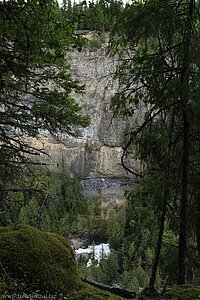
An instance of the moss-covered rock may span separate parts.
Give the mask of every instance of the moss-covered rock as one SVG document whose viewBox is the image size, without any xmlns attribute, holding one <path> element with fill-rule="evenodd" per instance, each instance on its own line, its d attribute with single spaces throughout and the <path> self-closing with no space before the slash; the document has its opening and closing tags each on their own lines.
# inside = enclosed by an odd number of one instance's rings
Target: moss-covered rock
<svg viewBox="0 0 200 300">
<path fill-rule="evenodd" d="M 16 297 L 17 294 L 20 299 L 31 299 L 32 292 L 35 298 L 44 298 L 40 295 L 51 295 L 51 299 L 57 299 L 58 294 L 60 299 L 79 300 L 120 300 L 122 298 L 89 286 L 81 281 L 79 277 L 73 251 L 67 240 L 57 234 L 44 232 L 30 226 L 21 225 L 16 226 L 0 227 L 0 300 Z"/>
<path fill-rule="evenodd" d="M 80 289 L 71 293 L 67 299 L 70 300 L 109 300 L 125 300 L 125 298 L 122 298 L 118 296 L 115 294 L 110 293 L 97 288 L 92 287 L 87 284 L 83 283 Z"/>
<path fill-rule="evenodd" d="M 167 292 L 165 296 L 167 296 L 172 300 L 200 300 L 200 286 L 190 285 L 180 285 L 182 286 L 177 286 L 173 287 L 170 291 Z"/>
<path fill-rule="evenodd" d="M 54 293 L 68 293 L 73 290 L 77 289 L 80 285 L 77 269 L 73 252 L 67 240 L 63 237 L 56 234 L 44 232 L 32 227 L 24 225 L 17 225 L 19 226 L 0 227 L 0 261 L 4 270 L 0 272 L 6 272 L 10 277 L 27 283 L 32 287 L 36 287 L 43 291 Z"/>
</svg>

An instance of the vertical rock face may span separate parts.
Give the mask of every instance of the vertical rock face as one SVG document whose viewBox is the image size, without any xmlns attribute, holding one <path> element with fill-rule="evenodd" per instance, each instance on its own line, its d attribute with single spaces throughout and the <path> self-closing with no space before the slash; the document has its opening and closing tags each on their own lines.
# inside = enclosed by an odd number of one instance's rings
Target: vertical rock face
<svg viewBox="0 0 200 300">
<path fill-rule="evenodd" d="M 120 118 L 113 119 L 113 111 L 110 110 L 111 98 L 117 90 L 117 83 L 112 78 L 115 70 L 116 62 L 113 58 L 106 57 L 104 49 L 101 49 L 94 52 L 87 51 L 79 53 L 79 52 L 70 52 L 68 59 L 71 65 L 72 74 L 81 82 L 85 84 L 86 92 L 83 96 L 79 98 L 80 103 L 85 106 L 86 110 L 91 117 L 91 125 L 85 130 L 80 130 L 83 137 L 86 138 L 96 140 L 102 144 L 112 147 L 122 147 L 124 140 L 124 131 L 127 125 L 127 121 Z"/>
<path fill-rule="evenodd" d="M 91 117 L 91 124 L 86 128 L 77 128 L 77 139 L 64 134 L 59 137 L 61 144 L 49 138 L 44 138 L 37 142 L 38 146 L 45 147 L 51 157 L 51 162 L 47 156 L 45 162 L 59 169 L 63 165 L 70 169 L 71 176 L 77 176 L 81 179 L 85 192 L 88 197 L 100 196 L 104 202 L 119 203 L 124 199 L 124 192 L 129 186 L 133 184 L 133 178 L 122 168 L 120 160 L 122 153 L 122 147 L 124 143 L 124 133 L 128 131 L 133 124 L 137 124 L 137 118 L 131 121 L 120 117 L 113 118 L 113 111 L 110 109 L 111 99 L 117 89 L 117 83 L 112 80 L 116 65 L 116 61 L 112 58 L 106 57 L 104 49 L 100 49 L 94 52 L 89 51 L 81 52 L 74 51 L 68 53 L 68 62 L 70 63 L 73 76 L 86 86 L 84 95 L 74 95 Z M 139 168 L 139 164 L 136 160 L 133 164 L 137 171 Z"/>
</svg>

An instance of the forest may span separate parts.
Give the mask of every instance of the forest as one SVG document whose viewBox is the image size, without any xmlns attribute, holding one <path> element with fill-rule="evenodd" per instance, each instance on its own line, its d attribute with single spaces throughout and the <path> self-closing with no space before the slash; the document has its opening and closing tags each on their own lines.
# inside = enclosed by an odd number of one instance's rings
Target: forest
<svg viewBox="0 0 200 300">
<path fill-rule="evenodd" d="M 135 0 L 125 4 L 118 0 L 99 0 L 95 2 L 79 2 L 63 1 L 61 5 L 53 0 L 8 0 L 0 2 L 0 193 L 0 300 L 25 298 L 74 299 L 151 299 L 193 300 L 200 298 L 200 127 L 200 93 L 200 2 L 196 0 Z M 118 84 L 118 90 L 109 102 L 114 116 L 132 119 L 139 105 L 143 106 L 144 116 L 139 125 L 125 132 L 123 151 L 120 162 L 125 170 L 134 178 L 134 188 L 125 192 L 127 206 L 113 208 L 107 220 L 101 220 L 101 200 L 97 197 L 92 201 L 88 201 L 79 178 L 73 178 L 62 160 L 60 173 L 48 168 L 38 157 L 45 155 L 45 150 L 36 148 L 30 144 L 30 139 L 40 137 L 45 131 L 54 136 L 63 132 L 76 138 L 76 126 L 87 128 L 91 121 L 83 106 L 76 100 L 76 96 L 85 93 L 85 85 L 73 78 L 66 56 L 71 51 L 96 50 L 106 46 L 106 55 L 118 59 L 114 77 Z M 103 254 L 99 263 L 93 258 L 89 267 L 83 258 L 77 266 L 73 251 L 66 238 L 66 233 L 83 235 L 90 232 L 102 237 L 109 243 L 110 251 L 109 257 Z M 99 38 L 89 41 L 76 32 L 95 32 Z M 110 288 L 109 292 L 90 286 L 85 279 Z M 135 159 L 140 161 L 140 173 L 126 162 Z M 105 45 L 103 33 L 109 33 L 109 42 Z"/>
</svg>

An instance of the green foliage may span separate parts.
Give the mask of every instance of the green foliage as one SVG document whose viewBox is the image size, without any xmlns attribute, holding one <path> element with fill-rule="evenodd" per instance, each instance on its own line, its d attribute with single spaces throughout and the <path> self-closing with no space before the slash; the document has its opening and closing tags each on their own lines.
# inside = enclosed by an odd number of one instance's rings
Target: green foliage
<svg viewBox="0 0 200 300">
<path fill-rule="evenodd" d="M 128 271 L 124 271 L 122 275 L 122 280 L 123 288 L 124 288 L 130 291 L 138 293 L 139 291 L 139 283 L 138 279 L 134 276 L 134 271 L 130 271 L 132 270 Z"/>
<path fill-rule="evenodd" d="M 27 141 L 21 137 L 27 136 L 36 137 L 43 130 L 53 133 L 60 131 L 65 131 L 74 135 L 74 125 L 88 126 L 89 122 L 89 117 L 82 114 L 82 108 L 71 95 L 72 92 L 79 93 L 83 93 L 83 87 L 70 75 L 69 66 L 66 62 L 66 50 L 72 47 L 81 47 L 82 43 L 74 34 L 74 25 L 63 17 L 56 1 L 49 0 L 44 2 L 36 1 L 4 1 L 0 3 L 0 54 L 1 58 L 0 65 L 1 72 L 0 91 L 1 120 L 0 124 L 2 129 L 0 134 L 1 146 L 0 156 L 7 168 L 12 166 L 18 163 L 17 159 L 7 162 L 2 154 L 12 152 L 14 156 L 18 155 L 18 159 L 21 163 L 23 157 L 23 153 L 34 153 L 36 150 L 30 147 Z"/>
<path fill-rule="evenodd" d="M 71 6 L 63 5 L 62 10 L 65 17 L 70 20 L 76 25 L 78 30 L 102 31 L 110 31 L 114 26 L 117 21 L 120 14 L 123 9 L 123 2 L 116 0 L 100 0 L 96 2 L 91 2 L 87 3 L 86 1 L 78 2 L 80 3 L 75 3 Z"/>
<path fill-rule="evenodd" d="M 183 283 L 186 277 L 188 281 L 195 282 L 196 268 L 194 272 L 195 263 L 189 257 L 197 257 L 197 250 L 200 244 L 199 233 L 199 213 L 195 214 L 195 210 L 199 211 L 198 201 L 199 193 L 195 187 L 199 171 L 199 158 L 198 154 L 199 142 L 199 111 L 197 107 L 199 102 L 199 57 L 195 49 L 199 39 L 199 1 L 164 1 L 150 0 L 148 1 L 135 1 L 130 5 L 126 6 L 121 15 L 121 20 L 118 24 L 110 43 L 111 50 L 121 58 L 114 77 L 119 81 L 119 90 L 113 98 L 114 111 L 126 116 L 133 116 L 138 105 L 142 106 L 146 113 L 140 127 L 132 129 L 129 139 L 126 144 L 123 159 L 135 157 L 140 159 L 143 164 L 143 177 L 139 182 L 135 191 L 127 195 L 130 203 L 125 234 L 129 240 L 128 244 L 130 248 L 132 238 L 133 248 L 139 253 L 146 248 L 143 242 L 147 238 L 147 244 L 151 251 L 159 244 L 156 238 L 156 231 L 163 235 L 163 226 L 165 229 L 163 239 L 163 252 L 156 253 L 157 257 L 161 256 L 159 269 L 164 277 L 168 276 L 174 283 L 179 275 L 178 282 Z M 188 245 L 188 258 L 185 254 Z M 187 261 L 186 276 L 184 271 Z M 140 226 L 136 225 L 140 219 Z M 176 271 L 179 266 L 178 276 Z M 173 250 L 174 255 L 169 254 Z"/>
<path fill-rule="evenodd" d="M 94 197 L 88 201 L 88 213 L 86 217 L 87 218 L 85 223 L 84 224 L 83 232 L 84 231 L 93 232 L 94 234 L 97 233 L 98 235 L 103 237 L 104 240 L 107 235 L 107 220 L 102 217 L 102 213 L 101 200 L 99 197 Z"/>
<path fill-rule="evenodd" d="M 48 171 L 42 167 L 34 166 L 30 174 L 30 168 L 27 173 L 25 172 L 20 174 L 20 177 L 14 179 L 9 182 L 4 182 L 4 188 L 8 192 L 4 192 L 5 206 L 4 211 L 1 212 L 0 217 L 0 222 L 7 224 L 19 224 L 17 223 L 27 224 L 38 228 L 38 229 L 55 232 L 64 235 L 68 232 L 82 233 L 89 232 L 105 239 L 107 230 L 107 221 L 102 217 L 101 200 L 100 198 L 95 198 L 89 201 L 85 197 L 81 184 L 78 178 L 71 178 L 66 169 L 63 169 L 59 174 L 54 171 Z"/>
<path fill-rule="evenodd" d="M 74 231 L 78 230 L 78 224 L 80 223 L 81 219 L 86 217 L 88 213 L 88 203 L 82 192 L 82 188 L 78 179 L 72 179 L 66 170 L 63 170 L 60 174 L 53 171 L 52 172 L 48 172 L 41 167 L 36 167 L 32 169 L 32 175 L 24 173 L 20 178 L 5 184 L 4 188 L 5 188 L 9 191 L 4 195 L 5 199 L 5 206 L 4 213 L 2 213 L 0 217 L 3 218 L 6 223 L 17 223 L 28 224 L 43 230 L 51 231 L 63 234 L 66 234 L 66 231 Z"/>
<path fill-rule="evenodd" d="M 91 266 L 86 267 L 84 260 L 83 261 L 79 263 L 79 269 L 82 276 L 90 278 L 90 279 L 101 283 L 106 284 L 111 286 L 120 282 L 120 275 L 118 271 L 119 269 L 118 261 L 118 257 L 117 253 L 114 251 L 107 256 L 105 256 L 102 251 L 102 256 L 100 260 L 100 263 L 97 265 L 95 261 L 93 259 Z"/>
<path fill-rule="evenodd" d="M 87 143 L 85 145 L 85 151 L 90 154 L 93 152 L 93 147 Z"/>
<path fill-rule="evenodd" d="M 86 267 L 84 260 L 80 262 L 79 269 L 82 275 L 99 282 L 110 285 L 114 285 L 116 284 L 123 288 L 127 289 L 131 291 L 138 292 L 139 288 L 144 288 L 149 283 L 149 266 L 151 265 L 153 256 L 149 245 L 150 245 L 149 241 L 152 237 L 152 235 L 143 235 L 139 245 L 133 242 L 137 232 L 131 232 L 128 225 L 127 212 L 121 208 L 112 211 L 109 216 L 107 228 L 107 232 L 110 248 L 111 246 L 111 252 L 107 258 L 103 254 L 99 264 L 97 265 L 96 261 L 92 261 L 92 266 Z M 145 232 L 143 228 L 140 229 Z"/>
<path fill-rule="evenodd" d="M 125 210 L 121 208 L 122 209 L 116 210 L 118 209 L 111 211 L 108 222 L 108 226 L 107 230 L 109 239 L 109 243 L 112 249 L 118 250 L 121 245 L 123 241 L 124 235 L 125 225 L 126 219 Z"/>
<path fill-rule="evenodd" d="M 88 42 L 89 46 L 89 49 L 92 51 L 94 51 L 102 48 L 102 43 L 99 39 L 95 38 L 96 39 L 93 39 Z"/>
<path fill-rule="evenodd" d="M 44 292 L 47 290 L 54 293 L 58 292 L 67 294 L 74 289 L 80 286 L 75 259 L 71 247 L 66 239 L 56 234 L 43 232 L 33 227 L 23 225 L 14 225 L 16 226 L 2 227 L 0 229 L 0 246 L 1 244 L 0 259 L 1 263 L 6 272 L 10 274 L 11 278 L 25 281 L 26 286 L 34 287 L 39 287 Z"/>
<path fill-rule="evenodd" d="M 53 134 L 64 131 L 74 135 L 75 133 L 74 126 L 78 125 L 85 126 L 89 125 L 89 117 L 82 113 L 82 108 L 70 94 L 75 93 L 82 93 L 85 88 L 70 76 L 70 67 L 66 62 L 66 51 L 73 47 L 82 47 L 82 41 L 74 35 L 74 25 L 63 17 L 56 1 L 49 0 L 44 2 L 36 1 L 4 1 L 0 3 L 0 57 L 0 99 L 1 117 L 0 125 L 1 129 L 0 136 L 1 145 L 0 154 L 1 173 L 0 180 L 0 188 L 1 198 L 0 205 L 1 211 L 0 220 L 2 225 L 9 223 L 21 221 L 36 226 L 40 228 L 58 230 L 59 225 L 63 226 L 67 218 L 73 218 L 77 213 L 75 206 L 79 204 L 78 191 L 78 183 L 73 184 L 76 191 L 68 190 L 68 199 L 62 199 L 64 212 L 61 212 L 61 192 L 60 187 L 56 187 L 58 179 L 52 176 L 51 180 L 44 179 L 43 184 L 40 177 L 38 184 L 37 176 L 44 176 L 38 173 L 35 177 L 27 177 L 26 175 L 30 169 L 30 154 L 37 154 L 41 151 L 30 146 L 30 142 L 27 137 L 36 137 L 42 132 L 47 131 Z M 63 177 L 64 191 L 69 184 L 69 179 Z M 55 195 L 59 198 L 59 207 L 52 201 Z M 74 206 L 71 210 L 72 216 L 68 215 L 70 206 Z M 67 216 L 63 215 L 67 210 Z M 52 229 L 56 222 L 56 228 Z M 55 181 L 52 185 L 48 183 Z M 73 196 L 71 200 L 70 192 Z"/>
</svg>

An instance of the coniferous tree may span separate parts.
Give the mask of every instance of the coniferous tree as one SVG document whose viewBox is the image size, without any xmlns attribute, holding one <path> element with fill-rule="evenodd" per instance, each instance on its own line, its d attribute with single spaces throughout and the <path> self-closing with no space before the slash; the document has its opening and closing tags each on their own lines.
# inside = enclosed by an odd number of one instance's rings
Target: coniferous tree
<svg viewBox="0 0 200 300">
<path fill-rule="evenodd" d="M 175 158 L 175 179 L 166 184 L 166 188 L 161 200 L 163 204 L 159 235 L 156 256 L 156 265 L 154 265 L 152 278 L 150 285 L 155 285 L 155 275 L 160 253 L 164 222 L 168 200 L 170 189 L 174 190 L 175 198 L 180 201 L 176 205 L 176 212 L 179 216 L 179 241 L 177 282 L 181 284 L 186 281 L 186 268 L 187 234 L 189 207 L 189 192 L 190 164 L 192 157 L 190 142 L 194 123 L 191 123 L 191 112 L 195 109 L 199 83 L 199 62 L 196 50 L 198 37 L 199 39 L 198 23 L 199 3 L 192 0 L 178 1 L 169 0 L 165 1 L 150 0 L 135 2 L 131 5 L 126 7 L 122 16 L 123 21 L 117 28 L 119 38 L 116 44 L 112 44 L 113 48 L 118 48 L 122 52 L 123 58 L 116 72 L 116 77 L 119 81 L 119 91 L 115 96 L 113 101 L 115 109 L 126 116 L 132 116 L 138 103 L 142 103 L 147 112 L 144 121 L 140 127 L 131 131 L 129 141 L 124 150 L 122 161 L 126 169 L 134 173 L 125 163 L 125 157 L 131 150 L 131 145 L 136 142 L 139 146 L 139 156 L 145 163 L 147 171 L 155 172 L 155 167 L 152 163 L 152 154 L 156 155 L 156 147 L 160 148 L 155 139 L 148 143 L 148 148 L 142 149 L 145 140 L 141 141 L 145 133 L 150 132 L 149 139 L 151 139 L 151 133 L 155 123 L 161 124 L 164 115 L 164 126 L 169 134 L 170 127 L 172 133 L 165 136 L 165 147 L 162 152 L 167 155 L 166 148 L 170 154 L 163 170 L 163 164 L 166 159 L 158 156 L 160 162 L 157 166 L 158 179 L 156 184 L 160 184 L 161 173 L 166 170 L 166 177 L 172 173 L 170 158 Z M 173 117 L 173 129 L 169 120 Z M 145 152 L 147 158 L 141 156 Z M 174 188 L 174 182 L 178 184 Z"/>
<path fill-rule="evenodd" d="M 34 137 L 38 135 L 40 131 L 46 130 L 52 133 L 64 130 L 73 135 L 73 126 L 78 124 L 87 125 L 89 120 L 87 116 L 81 115 L 81 108 L 70 94 L 72 91 L 79 92 L 83 92 L 83 88 L 75 79 L 74 81 L 69 72 L 69 67 L 66 62 L 66 50 L 73 45 L 77 45 L 77 41 L 72 24 L 63 19 L 56 2 L 52 1 L 39 2 L 35 1 L 30 2 L 24 1 L 17 2 L 13 1 L 4 1 L 0 3 L 1 25 L 1 46 L 0 51 L 1 55 L 0 68 L 1 68 L 0 95 L 1 116 L 0 127 L 0 138 L 2 143 L 2 147 L 13 150 L 19 154 L 25 152 L 32 152 L 32 149 L 25 143 L 24 136 L 30 136 Z"/>
<path fill-rule="evenodd" d="M 70 134 L 75 134 L 75 126 L 80 125 L 85 126 L 89 124 L 89 118 L 82 113 L 82 108 L 71 95 L 73 92 L 78 93 L 82 93 L 84 87 L 70 76 L 69 66 L 66 61 L 66 51 L 74 47 L 81 47 L 80 39 L 75 36 L 73 24 L 63 17 L 56 1 L 50 0 L 45 1 L 0 1 L 0 8 L 0 124 L 0 161 L 1 167 L 5 172 L 1 174 L 0 187 L 1 193 L 0 206 L 2 211 L 4 211 L 5 201 L 5 183 L 16 175 L 24 171 L 24 165 L 29 164 L 30 157 L 33 153 L 39 155 L 40 151 L 30 146 L 29 137 L 36 137 L 43 132 L 48 132 L 53 134 L 64 131 Z"/>
</svg>

